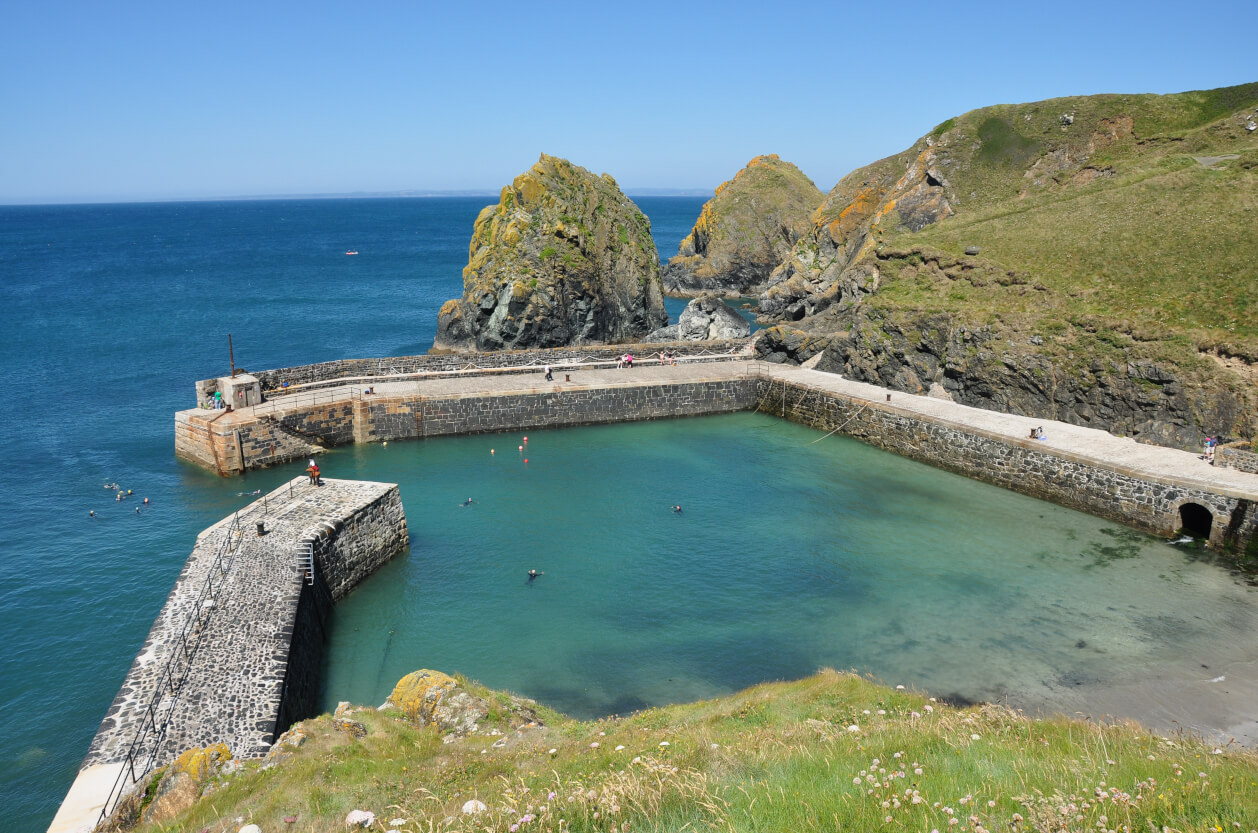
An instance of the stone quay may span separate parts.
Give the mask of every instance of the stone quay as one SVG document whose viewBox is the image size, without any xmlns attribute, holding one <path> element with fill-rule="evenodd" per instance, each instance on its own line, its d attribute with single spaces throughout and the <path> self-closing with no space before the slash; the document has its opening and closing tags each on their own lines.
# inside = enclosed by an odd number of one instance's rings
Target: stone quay
<svg viewBox="0 0 1258 833">
<path fill-rule="evenodd" d="M 316 714 L 325 624 L 332 605 L 407 546 L 407 525 L 396 484 L 328 479 L 316 487 L 300 476 L 201 533 L 185 565 L 95 737 L 75 781 L 49 829 L 51 833 L 92 829 L 103 811 L 151 771 L 168 763 L 185 750 L 223 742 L 238 759 L 264 757 L 277 737 L 294 722 Z"/>
<path fill-rule="evenodd" d="M 663 363 L 656 354 L 639 354 L 632 369 L 617 367 L 618 352 L 540 351 L 334 362 L 255 374 L 256 394 L 238 393 L 242 403 L 257 395 L 262 404 L 215 411 L 201 407 L 176 413 L 176 454 L 224 475 L 290 461 L 338 444 L 579 425 L 756 410 L 851 437 L 945 469 L 1163 535 L 1183 530 L 1207 539 L 1248 570 L 1258 569 L 1258 476 L 1238 468 L 1209 464 L 1194 453 L 1140 443 L 1099 430 L 1025 415 L 1005 414 L 847 380 L 837 374 L 750 360 L 745 342 L 723 342 L 709 350 L 682 352 L 679 364 Z M 197 382 L 198 401 L 204 402 L 230 379 Z M 1044 428 L 1044 439 L 1031 439 L 1031 428 Z M 544 379 L 544 364 L 552 366 L 552 380 Z M 302 382 L 283 388 L 289 376 Z"/>
</svg>

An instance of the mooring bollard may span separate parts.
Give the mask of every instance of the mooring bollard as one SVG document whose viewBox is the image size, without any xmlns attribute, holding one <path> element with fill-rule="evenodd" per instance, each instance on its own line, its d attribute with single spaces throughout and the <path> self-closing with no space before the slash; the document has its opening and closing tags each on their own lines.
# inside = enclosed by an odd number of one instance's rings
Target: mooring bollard
<svg viewBox="0 0 1258 833">
<path fill-rule="evenodd" d="M 256 523 L 257 535 L 260 537 L 266 535 L 265 523 L 264 521 L 260 521 Z"/>
</svg>

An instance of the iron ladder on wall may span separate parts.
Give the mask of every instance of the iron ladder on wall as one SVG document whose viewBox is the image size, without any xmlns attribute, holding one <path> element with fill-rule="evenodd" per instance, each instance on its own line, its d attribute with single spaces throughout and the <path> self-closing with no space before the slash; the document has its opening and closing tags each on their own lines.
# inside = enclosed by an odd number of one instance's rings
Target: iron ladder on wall
<svg viewBox="0 0 1258 833">
<path fill-rule="evenodd" d="M 314 585 L 314 561 L 313 544 L 309 542 L 305 542 L 296 544 L 296 562 L 299 574 L 302 575 L 306 584 L 310 585 Z"/>
</svg>

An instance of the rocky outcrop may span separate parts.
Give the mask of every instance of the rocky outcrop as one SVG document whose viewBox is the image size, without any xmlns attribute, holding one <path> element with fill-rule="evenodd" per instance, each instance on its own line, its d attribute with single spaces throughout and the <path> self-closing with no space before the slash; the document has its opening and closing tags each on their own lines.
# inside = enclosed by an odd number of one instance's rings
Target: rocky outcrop
<svg viewBox="0 0 1258 833">
<path fill-rule="evenodd" d="M 1252 436 L 1258 432 L 1258 349 L 1254 328 L 1242 313 L 1253 240 L 1229 231 L 1252 223 L 1238 200 L 1253 201 L 1255 138 L 1241 126 L 1258 101 L 1258 83 L 1238 87 L 1165 96 L 1090 96 L 984 108 L 947 120 L 906 150 L 843 177 L 814 215 L 813 224 L 773 273 L 759 296 L 759 322 L 772 326 L 757 344 L 761 357 L 773 361 L 819 361 L 816 367 L 911 392 L 946 396 L 979 407 L 1065 420 L 1180 448 L 1198 448 L 1204 436 Z M 1200 165 L 1218 164 L 1209 180 L 1187 165 L 1184 154 L 1191 151 Z"/>
<path fill-rule="evenodd" d="M 118 803 L 110 817 L 98 829 L 104 831 L 126 831 L 140 824 L 164 825 L 172 823 L 180 813 L 194 805 L 218 776 L 232 774 L 240 769 L 240 763 L 234 759 L 226 745 L 221 743 L 187 750 L 168 766 L 154 772 Z"/>
<path fill-rule="evenodd" d="M 718 187 L 714 197 L 705 204 L 691 232 L 680 243 L 677 254 L 666 265 L 662 276 L 665 292 L 684 295 L 712 292 L 734 296 L 756 291 L 790 252 L 795 243 L 810 230 L 812 215 L 825 196 L 797 167 L 771 154 L 754 158 L 731 180 Z"/>
<path fill-rule="evenodd" d="M 491 705 L 487 699 L 469 690 L 456 679 L 438 671 L 422 669 L 404 676 L 397 684 L 385 703 L 401 710 L 409 719 L 423 726 L 434 726 L 445 735 L 464 735 L 477 731 L 481 723 L 490 715 Z M 539 724 L 533 702 L 521 698 L 511 698 L 505 710 L 510 725 Z"/>
<path fill-rule="evenodd" d="M 750 323 L 726 304 L 719 295 L 706 293 L 690 301 L 679 317 L 678 323 L 656 330 L 644 338 L 643 342 L 695 341 L 737 339 L 747 337 L 750 332 Z"/>
<path fill-rule="evenodd" d="M 802 237 L 771 274 L 758 304 L 759 315 L 767 320 L 798 321 L 837 304 L 844 309 L 854 306 L 878 289 L 878 272 L 874 265 L 865 261 L 883 232 L 898 229 L 916 231 L 954 212 L 948 196 L 948 183 L 938 169 L 933 140 L 925 139 L 913 150 L 853 173 L 837 184 L 814 215 L 812 230 Z"/>
<path fill-rule="evenodd" d="M 447 302 L 440 311 L 434 350 L 488 350 L 562 346 L 581 343 L 634 341 L 667 322 L 660 283 L 658 258 L 647 218 L 606 173 L 599 177 L 568 161 L 543 154 L 535 165 L 502 190 L 499 204 L 486 207 L 475 220 L 467 266 L 463 269 L 464 296 Z"/>
</svg>

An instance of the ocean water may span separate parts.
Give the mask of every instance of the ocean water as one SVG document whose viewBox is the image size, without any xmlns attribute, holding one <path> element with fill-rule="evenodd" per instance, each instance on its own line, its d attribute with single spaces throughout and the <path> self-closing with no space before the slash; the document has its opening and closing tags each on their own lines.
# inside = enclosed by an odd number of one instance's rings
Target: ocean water
<svg viewBox="0 0 1258 833">
<path fill-rule="evenodd" d="M 456 670 L 585 716 L 719 693 L 758 681 L 806 674 L 824 665 L 865 669 L 885 679 L 966 697 L 1049 696 L 1067 682 L 1101 683 L 1117 668 L 1159 668 L 1216 643 L 1254 645 L 1254 595 L 1226 573 L 1144 535 L 910 463 L 853 442 L 755 415 L 531 433 L 527 466 L 513 437 L 456 438 L 333 450 L 326 460 L 327 473 L 400 482 L 410 522 L 413 547 L 336 609 L 323 698 L 378 702 L 402 673 L 424 666 Z M 0 448 L 6 476 L 0 504 L 0 702 L 5 715 L 0 790 L 6 830 L 44 831 L 189 551 L 196 533 L 298 471 L 300 463 L 226 480 L 174 459 L 173 412 L 193 402 L 193 380 L 227 372 L 229 332 L 239 368 L 269 368 L 341 358 L 422 353 L 431 347 L 439 305 L 458 294 L 473 220 L 488 198 L 286 201 L 0 208 L 0 357 L 8 408 Z M 641 198 L 663 257 L 671 255 L 699 212 L 701 198 Z M 135 495 L 120 503 L 102 485 L 112 481 Z M 530 586 L 523 579 L 529 566 L 547 572 Z"/>
</svg>

